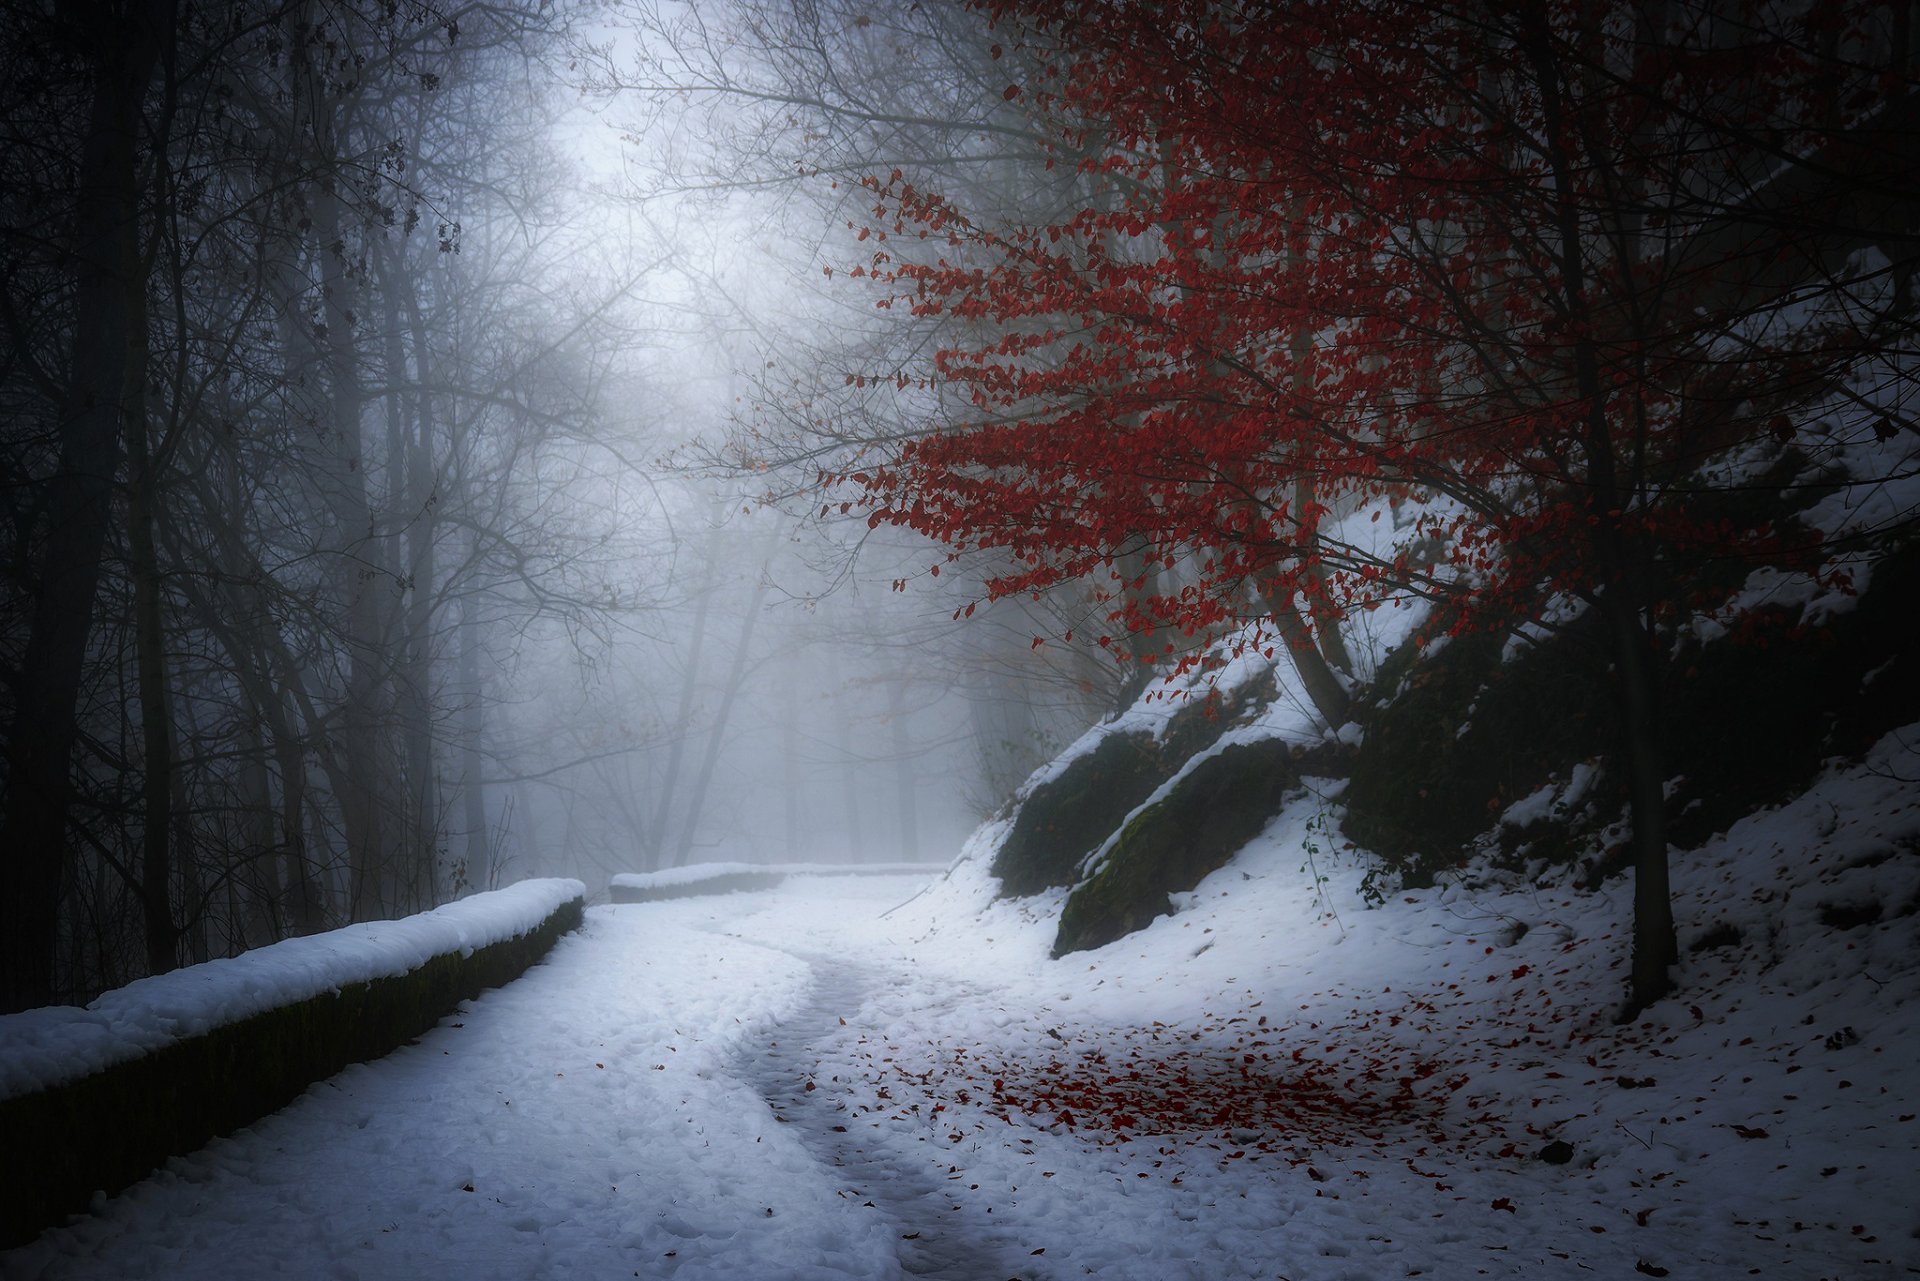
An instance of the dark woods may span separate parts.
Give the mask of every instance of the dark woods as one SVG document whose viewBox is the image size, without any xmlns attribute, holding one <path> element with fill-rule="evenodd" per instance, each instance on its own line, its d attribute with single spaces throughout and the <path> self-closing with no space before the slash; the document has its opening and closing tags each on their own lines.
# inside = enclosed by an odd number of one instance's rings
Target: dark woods
<svg viewBox="0 0 1920 1281">
<path fill-rule="evenodd" d="M 9 4 L 0 14 L 0 351 L 0 772 L 0 1011 L 81 999 L 131 978 L 291 935 L 435 905 L 496 875 L 504 804 L 487 783 L 495 642 L 535 613 L 588 617 L 593 595 L 570 575 L 590 554 L 540 506 L 528 483 L 555 441 L 576 437 L 590 418 L 592 326 L 530 283 L 552 177 L 525 66 L 560 34 L 542 11 L 428 4 L 126 1 L 113 4 Z"/>
</svg>

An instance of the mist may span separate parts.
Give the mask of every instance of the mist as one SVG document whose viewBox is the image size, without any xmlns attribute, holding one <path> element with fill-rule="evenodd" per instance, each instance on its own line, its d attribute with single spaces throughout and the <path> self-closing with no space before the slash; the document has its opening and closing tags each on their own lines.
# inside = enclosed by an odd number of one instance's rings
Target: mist
<svg viewBox="0 0 1920 1281">
<path fill-rule="evenodd" d="M 1093 594 L 986 602 L 996 564 L 870 522 L 824 479 L 853 470 L 871 443 L 917 427 L 939 394 L 890 381 L 929 332 L 836 276 L 857 248 L 845 217 L 861 167 L 913 161 L 984 175 L 979 34 L 944 11 L 880 25 L 861 13 L 744 5 L 551 6 L 534 11 L 266 4 L 131 12 L 112 31 L 77 31 L 63 14 L 8 16 L 5 419 L 0 712 L 6 731 L 7 1008 L 85 999 L 134 977 L 355 921 L 400 915 L 536 874 L 607 879 L 703 861 L 945 864 L 1027 773 L 1113 706 L 1120 680 L 1104 654 L 1059 640 L 1096 606 Z"/>
</svg>

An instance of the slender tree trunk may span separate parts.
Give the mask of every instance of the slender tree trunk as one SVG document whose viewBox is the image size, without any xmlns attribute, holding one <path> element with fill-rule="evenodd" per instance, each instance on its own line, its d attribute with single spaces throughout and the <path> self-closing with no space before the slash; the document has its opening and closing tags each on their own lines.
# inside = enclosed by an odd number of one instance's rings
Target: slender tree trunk
<svg viewBox="0 0 1920 1281">
<path fill-rule="evenodd" d="M 1150 546 L 1144 536 L 1131 536 L 1115 559 L 1114 572 L 1119 581 L 1120 603 L 1145 617 L 1150 602 L 1160 591 L 1159 567 L 1149 565 Z M 1137 699 L 1152 678 L 1153 664 L 1159 656 L 1154 631 L 1128 627 L 1124 642 L 1130 665 L 1114 697 L 1113 712 L 1123 711 Z"/>
<path fill-rule="evenodd" d="M 854 738 L 849 692 L 843 681 L 837 648 L 829 646 L 827 653 L 827 684 L 831 693 L 837 763 L 841 775 L 848 858 L 855 862 L 864 861 L 866 850 L 862 821 L 861 780 L 854 758 Z"/>
<path fill-rule="evenodd" d="M 407 685 L 412 699 L 408 725 L 409 761 L 417 857 L 425 880 L 425 907 L 439 904 L 446 893 L 442 866 L 439 793 L 435 747 L 434 708 L 435 668 L 433 612 L 436 595 L 437 496 L 433 455 L 435 437 L 431 395 L 425 389 L 432 371 L 425 330 L 411 285 L 408 289 L 415 375 L 419 383 L 413 436 L 406 442 L 408 590 L 406 624 Z"/>
<path fill-rule="evenodd" d="M 907 712 L 905 680 L 895 680 L 891 691 L 889 713 L 891 743 L 894 760 L 896 806 L 900 836 L 895 856 L 902 861 L 915 861 L 919 856 L 917 809 L 918 782 Z"/>
<path fill-rule="evenodd" d="M 1301 616 L 1291 595 L 1285 597 L 1264 584 L 1261 588 L 1261 598 L 1301 680 L 1303 689 L 1317 713 L 1330 728 L 1338 728 L 1350 719 L 1352 701 L 1349 692 L 1317 647 L 1313 633 Z"/>
<path fill-rule="evenodd" d="M 251 716 L 243 715 L 234 733 L 239 760 L 237 781 L 244 809 L 239 827 L 242 837 L 239 843 L 249 864 L 247 876 L 228 879 L 229 912 L 239 923 L 244 947 L 250 948 L 275 942 L 287 937 L 285 904 L 287 891 L 278 854 L 277 808 L 273 795 L 268 749 L 257 708 Z"/>
<path fill-rule="evenodd" d="M 390 581 L 369 495 L 362 417 L 365 398 L 360 372 L 354 303 L 358 295 L 345 254 L 339 201 L 323 185 L 315 199 L 325 335 L 320 346 L 328 390 L 327 431 L 335 453 L 326 488 L 341 545 L 336 581 L 343 603 L 347 670 L 342 714 L 345 785 L 339 798 L 349 847 L 350 915 L 354 921 L 378 919 L 390 913 L 398 870 L 389 847 L 394 768 L 385 742 L 391 703 L 381 589 Z"/>
<path fill-rule="evenodd" d="M 438 807 L 434 776 L 432 613 L 435 571 L 435 506 L 431 453 L 433 434 L 426 386 L 430 372 L 425 329 L 413 283 L 390 247 L 382 246 L 377 256 L 385 321 L 384 341 L 388 378 L 390 504 L 404 529 L 403 585 L 406 602 L 397 676 L 399 726 L 404 742 L 406 784 L 403 862 L 409 911 L 440 902 Z M 401 306 L 403 296 L 408 306 L 404 331 Z M 411 337 L 411 369 L 406 338 Z"/>
<path fill-rule="evenodd" d="M 125 432 L 128 479 L 128 570 L 133 586 L 135 668 L 142 737 L 142 821 L 140 894 L 148 970 L 157 975 L 178 965 L 180 932 L 171 903 L 174 855 L 175 796 L 182 783 L 176 776 L 174 729 L 167 667 L 161 572 L 155 538 L 159 487 L 158 464 L 149 445 L 146 395 L 149 335 L 143 288 L 141 302 L 130 307 Z M 155 165 L 167 164 L 165 154 L 156 154 Z"/>
<path fill-rule="evenodd" d="M 706 555 L 702 583 L 695 601 L 695 610 L 687 648 L 687 663 L 673 724 L 673 736 L 647 843 L 651 853 L 649 870 L 667 866 L 669 824 L 675 805 L 679 778 L 692 736 L 692 723 L 698 692 L 698 677 L 705 654 L 708 618 L 712 596 L 717 588 L 715 548 L 710 546 Z"/>
<path fill-rule="evenodd" d="M 371 503 L 363 419 L 366 402 L 358 334 L 363 303 L 361 241 L 350 238 L 341 186 L 349 176 L 327 80 L 316 68 L 329 52 L 315 46 L 317 5 L 309 3 L 297 23 L 288 66 L 294 96 L 296 143 L 316 175 L 302 188 L 312 219 L 312 280 L 296 280 L 285 305 L 294 313 L 285 322 L 298 344 L 311 350 L 325 389 L 316 425 L 332 450 L 318 482 L 332 523 L 335 601 L 340 611 L 345 675 L 335 791 L 347 843 L 350 920 L 383 918 L 396 903 L 401 874 L 394 858 L 392 820 L 405 806 L 395 800 L 398 770 L 388 747 L 392 705 L 390 645 L 384 601 L 394 580 Z M 317 292 L 321 315 L 316 334 L 304 333 L 298 309 L 310 292 Z"/>
<path fill-rule="evenodd" d="M 732 708 L 743 685 L 753 638 L 768 588 L 767 576 L 779 531 L 777 526 L 771 531 L 723 690 L 721 701 L 709 731 L 707 746 L 691 791 L 671 866 L 684 866 L 689 857 L 719 754 L 724 744 L 724 736 Z"/>
<path fill-rule="evenodd" d="M 172 879 L 178 884 L 179 913 L 168 912 L 168 925 L 175 937 L 173 956 L 195 964 L 210 959 L 212 920 L 208 895 L 185 774 L 176 768 L 169 771 L 171 794 L 169 810 L 174 827 L 172 846 Z M 171 718 L 175 732 L 183 732 L 189 746 L 203 742 L 197 729 L 189 723 L 183 727 L 176 718 Z"/>
<path fill-rule="evenodd" d="M 784 847 L 788 862 L 798 861 L 802 847 L 801 812 L 800 741 L 799 737 L 801 665 L 794 661 L 791 650 L 785 665 L 787 672 L 781 683 L 781 709 L 782 779 L 784 787 Z"/>
<path fill-rule="evenodd" d="M 138 398 L 127 426 L 129 477 L 129 567 L 134 587 L 135 657 L 143 752 L 141 877 L 140 892 L 149 972 L 163 973 L 177 966 L 179 934 L 171 904 L 173 871 L 170 844 L 174 825 L 175 755 L 166 662 L 160 573 L 154 535 L 156 477 L 146 438 L 143 397 Z M 144 342 L 131 364 L 144 370 Z"/>
<path fill-rule="evenodd" d="M 455 897 L 487 885 L 493 861 L 488 805 L 488 788 L 485 780 L 486 682 L 482 670 L 483 646 L 479 596 L 471 593 L 460 598 L 456 642 L 458 647 L 456 679 L 460 806 L 463 831 L 462 856 L 456 860 L 446 892 Z M 461 455 L 461 432 L 466 428 L 451 402 L 447 409 L 445 426 L 448 458 L 446 500 L 456 513 L 467 511 L 468 499 L 464 468 L 456 461 Z"/>
<path fill-rule="evenodd" d="M 450 888 L 454 895 L 484 883 L 492 863 L 484 766 L 483 742 L 485 727 L 484 685 L 480 670 L 480 624 L 475 616 L 476 604 L 471 597 L 462 603 L 458 635 L 459 647 L 461 792 L 465 833 L 463 870 Z"/>
<path fill-rule="evenodd" d="M 1349 677 L 1353 676 L 1353 662 L 1342 633 L 1339 614 L 1333 603 L 1325 570 L 1320 557 L 1321 540 L 1316 519 L 1311 534 L 1305 541 L 1309 550 L 1303 568 L 1307 586 L 1306 598 L 1318 652 L 1328 665 Z M 1317 487 L 1311 477 L 1302 476 L 1295 481 L 1294 510 L 1303 521 L 1308 509 L 1318 505 Z"/>
<path fill-rule="evenodd" d="M 1589 336 L 1574 342 L 1571 353 L 1576 388 L 1585 406 L 1583 482 L 1594 561 L 1599 571 L 1598 600 L 1607 624 L 1623 720 L 1635 862 L 1634 921 L 1629 995 L 1621 1017 L 1630 1019 L 1672 990 L 1669 968 L 1678 958 L 1671 904 L 1663 768 L 1659 726 L 1659 675 L 1657 653 L 1647 629 L 1641 571 L 1620 527 L 1626 500 L 1596 352 Z M 1564 131 L 1562 83 L 1544 10 L 1521 8 L 1523 41 L 1541 96 L 1547 162 L 1554 181 L 1559 281 L 1568 315 L 1581 332 L 1591 332 L 1584 253 L 1586 248 L 1574 199 L 1573 167 L 1561 141 Z"/>
<path fill-rule="evenodd" d="M 1663 759 L 1660 728 L 1657 655 L 1632 601 L 1603 599 L 1602 606 L 1611 637 L 1617 687 L 1623 714 L 1624 752 L 1628 770 L 1635 877 L 1632 956 L 1629 999 L 1622 1016 L 1628 1020 L 1672 990 L 1669 969 L 1679 958 L 1671 901 Z"/>
<path fill-rule="evenodd" d="M 72 217 L 76 293 L 69 392 L 61 411 L 61 444 L 56 472 L 48 484 L 46 553 L 31 615 L 16 707 L 6 740 L 8 763 L 0 841 L 7 886 L 0 902 L 0 1013 L 53 1001 L 61 884 L 72 855 L 67 833 L 81 689 L 111 511 L 112 487 L 121 440 L 139 415 L 141 384 L 133 348 L 144 330 L 145 270 L 140 251 L 137 162 L 140 108 L 172 10 L 164 0 L 99 15 L 88 27 L 101 41 L 92 58 L 95 80 Z"/>
</svg>

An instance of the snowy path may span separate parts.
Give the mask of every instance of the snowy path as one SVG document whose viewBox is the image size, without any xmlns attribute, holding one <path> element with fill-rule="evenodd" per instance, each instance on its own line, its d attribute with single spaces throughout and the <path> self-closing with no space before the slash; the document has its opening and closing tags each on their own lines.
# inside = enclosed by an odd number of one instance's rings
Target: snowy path
<svg viewBox="0 0 1920 1281">
<path fill-rule="evenodd" d="M 777 1123 L 788 1124 L 807 1151 L 834 1174 L 838 1193 L 885 1219 L 899 1242 L 900 1268 L 906 1276 L 934 1281 L 979 1281 L 1020 1276 L 1020 1254 L 996 1227 L 955 1199 L 951 1185 L 966 1178 L 958 1172 L 941 1174 L 925 1133 L 908 1134 L 904 1143 L 886 1116 L 861 1109 L 851 1082 L 820 1069 L 839 1048 L 847 1013 L 858 1010 L 889 985 L 894 976 L 874 968 L 816 953 L 801 956 L 815 974 L 807 1003 L 771 1031 L 764 1044 L 742 1053 L 741 1072 L 767 1100 Z"/>
<path fill-rule="evenodd" d="M 965 865 L 941 891 L 886 917 L 916 886 L 909 878 L 801 879 L 775 891 L 595 909 L 544 963 L 383 1061 L 351 1068 L 260 1124 L 180 1160 L 88 1215 L 0 1258 L 0 1278 L 20 1278 L 659 1279 L 1057 1281 L 1374 1281 L 1394 1277 L 1900 1278 L 1920 1275 L 1920 1220 L 1914 1216 L 1917 913 L 1798 952 L 1768 987 L 1739 979 L 1754 955 L 1693 958 L 1689 995 L 1620 1030 L 1607 1017 L 1616 910 L 1602 898 L 1444 891 L 1331 921 L 1320 893 L 1297 869 L 1304 831 L 1282 827 L 1168 919 L 1108 950 L 1048 962 L 1049 903 L 1000 903 Z M 1861 793 L 1837 831 L 1920 832 L 1920 809 L 1893 779 L 1859 772 L 1842 781 Z M 1761 880 L 1736 851 L 1684 869 L 1691 920 Z M 1846 796 L 1837 786 L 1763 830 L 1768 847 L 1804 849 Z M 1573 1142 L 1569 1165 L 1531 1159 L 1550 1135 Z"/>
<path fill-rule="evenodd" d="M 387 1281 L 569 1278 L 827 1278 L 894 1276 L 893 1247 L 881 1223 L 838 1196 L 822 1170 L 736 1072 L 742 1048 L 803 1006 L 809 971 L 793 957 L 681 924 L 693 911 L 666 904 L 590 909 L 584 930 L 561 940 L 547 960 L 507 987 L 483 995 L 411 1046 L 316 1085 L 288 1108 L 165 1168 L 82 1218 L 0 1258 L 4 1278 L 331 1278 Z"/>
</svg>

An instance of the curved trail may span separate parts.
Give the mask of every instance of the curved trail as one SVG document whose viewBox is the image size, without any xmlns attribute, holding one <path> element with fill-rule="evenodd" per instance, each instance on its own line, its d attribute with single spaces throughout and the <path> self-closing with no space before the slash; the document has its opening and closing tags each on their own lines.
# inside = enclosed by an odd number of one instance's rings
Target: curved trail
<svg viewBox="0 0 1920 1281">
<path fill-rule="evenodd" d="M 738 1070 L 741 1079 L 756 1088 L 812 1156 L 842 1176 L 840 1194 L 889 1218 L 894 1223 L 901 1276 L 936 1281 L 1033 1281 L 1036 1275 L 1027 1251 L 1007 1243 L 997 1229 L 949 1194 L 951 1180 L 930 1139 L 882 1113 L 853 1109 L 849 1084 L 818 1074 L 829 1044 L 847 1034 L 842 1022 L 886 982 L 880 974 L 830 957 L 788 951 L 811 966 L 815 980 L 806 1005 L 773 1030 L 764 1049 L 743 1051 Z"/>
</svg>

